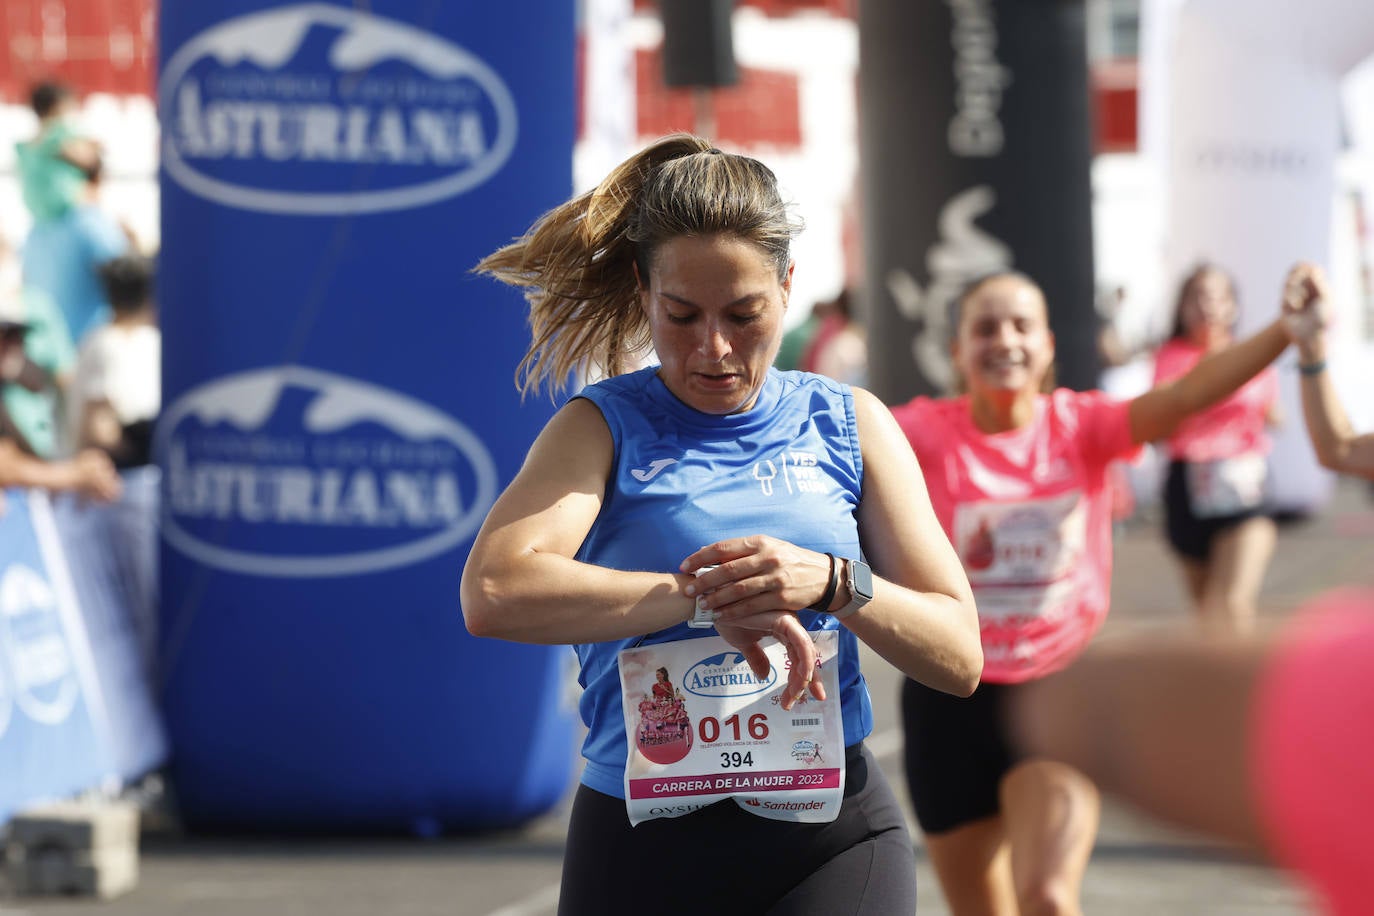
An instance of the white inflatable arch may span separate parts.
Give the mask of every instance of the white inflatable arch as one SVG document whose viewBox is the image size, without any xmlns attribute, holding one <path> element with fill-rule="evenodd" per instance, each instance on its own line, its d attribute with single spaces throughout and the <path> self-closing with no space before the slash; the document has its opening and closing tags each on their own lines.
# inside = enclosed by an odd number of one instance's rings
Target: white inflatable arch
<svg viewBox="0 0 1374 916">
<path fill-rule="evenodd" d="M 1374 3 L 1345 0 L 1146 0 L 1142 10 L 1142 153 L 1158 156 L 1168 192 L 1162 255 L 1166 275 L 1160 286 L 1168 299 L 1190 265 L 1204 259 L 1220 263 L 1237 277 L 1243 305 L 1242 333 L 1257 329 L 1276 315 L 1281 281 L 1289 265 L 1300 258 L 1330 265 L 1336 170 L 1342 130 L 1341 85 L 1347 74 L 1374 52 Z M 1317 508 L 1329 493 L 1331 477 L 1316 464 L 1304 431 L 1295 373 L 1283 371 L 1281 388 L 1286 422 L 1276 435 L 1272 462 L 1278 506 L 1299 511 Z M 1344 363 L 1337 378 L 1349 403 L 1359 391 L 1374 390 L 1374 370 L 1369 369 L 1374 328 L 1364 328 L 1357 301 L 1339 302 L 1341 332 L 1333 343 L 1333 363 Z"/>
</svg>

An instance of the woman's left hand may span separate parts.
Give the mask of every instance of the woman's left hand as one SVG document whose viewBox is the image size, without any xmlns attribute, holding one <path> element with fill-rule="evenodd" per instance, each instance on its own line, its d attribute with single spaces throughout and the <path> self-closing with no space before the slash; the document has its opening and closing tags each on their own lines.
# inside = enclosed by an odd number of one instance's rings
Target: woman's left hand
<svg viewBox="0 0 1374 916">
<path fill-rule="evenodd" d="M 756 675 L 766 678 L 770 666 L 759 640 L 766 632 L 785 646 L 791 663 L 783 708 L 790 709 L 809 689 L 818 700 L 825 696 L 816 665 L 816 646 L 794 612 L 819 600 L 828 589 L 831 574 L 830 557 L 763 534 L 720 541 L 702 548 L 683 560 L 681 567 L 685 573 L 706 568 L 688 588 L 702 606 L 717 613 L 716 630 L 733 646 L 741 650 Z"/>
</svg>

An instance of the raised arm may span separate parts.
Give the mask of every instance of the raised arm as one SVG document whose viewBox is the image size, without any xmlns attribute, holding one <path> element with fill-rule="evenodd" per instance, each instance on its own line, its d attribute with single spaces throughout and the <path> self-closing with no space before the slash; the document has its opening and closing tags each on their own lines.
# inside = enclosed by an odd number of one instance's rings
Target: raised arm
<svg viewBox="0 0 1374 916">
<path fill-rule="evenodd" d="M 1289 342 L 1282 318 L 1277 318 L 1265 328 L 1248 338 L 1202 359 L 1188 372 L 1178 378 L 1161 384 L 1130 401 L 1129 414 L 1132 438 L 1139 444 L 1169 438 L 1181 422 L 1191 414 L 1209 407 L 1237 390 L 1277 358 Z"/>
<path fill-rule="evenodd" d="M 885 659 L 912 678 L 937 689 L 963 696 L 971 694 L 980 679 L 983 661 L 977 613 L 969 581 L 932 508 L 921 470 L 908 440 L 885 405 L 867 391 L 855 389 L 855 401 L 864 468 L 863 494 L 858 515 L 860 542 L 875 573 L 873 601 L 845 621 L 853 632 Z"/>
<path fill-rule="evenodd" d="M 613 441 L 601 413 L 590 401 L 576 398 L 558 412 L 535 441 L 520 471 L 490 511 L 475 541 L 463 571 L 460 594 L 466 626 L 473 635 L 530 643 L 567 644 L 612 640 L 655 631 L 687 620 L 693 604 L 681 591 L 692 576 L 661 573 L 617 571 L 573 559 L 599 513 L 613 459 Z"/>
<path fill-rule="evenodd" d="M 1328 469 L 1374 479 L 1374 433 L 1356 434 L 1339 399 L 1326 367 L 1329 291 L 1324 275 L 1317 265 L 1301 262 L 1291 269 L 1285 284 L 1284 301 L 1285 326 L 1298 348 L 1301 395 L 1306 426 L 1318 461 Z"/>
</svg>

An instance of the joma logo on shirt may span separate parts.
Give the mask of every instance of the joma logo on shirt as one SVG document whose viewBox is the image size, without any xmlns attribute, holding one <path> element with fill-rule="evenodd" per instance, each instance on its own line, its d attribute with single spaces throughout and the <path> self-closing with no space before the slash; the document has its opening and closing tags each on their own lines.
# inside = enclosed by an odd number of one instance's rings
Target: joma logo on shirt
<svg viewBox="0 0 1374 916">
<path fill-rule="evenodd" d="M 671 465 L 677 463 L 677 459 L 671 458 L 665 458 L 652 461 L 647 468 L 632 468 L 630 472 L 633 477 L 638 481 L 642 483 L 646 483 L 650 481 L 666 468 Z"/>
</svg>

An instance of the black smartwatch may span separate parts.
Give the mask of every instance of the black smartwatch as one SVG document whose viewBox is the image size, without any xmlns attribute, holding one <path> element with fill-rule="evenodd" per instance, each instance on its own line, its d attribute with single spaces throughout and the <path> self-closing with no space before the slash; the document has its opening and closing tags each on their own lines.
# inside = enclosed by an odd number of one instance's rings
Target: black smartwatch
<svg viewBox="0 0 1374 916">
<path fill-rule="evenodd" d="M 841 620 L 845 619 L 857 612 L 873 599 L 873 579 L 870 567 L 861 560 L 845 558 L 844 562 L 850 599 L 845 606 L 833 612 L 833 616 Z"/>
</svg>

